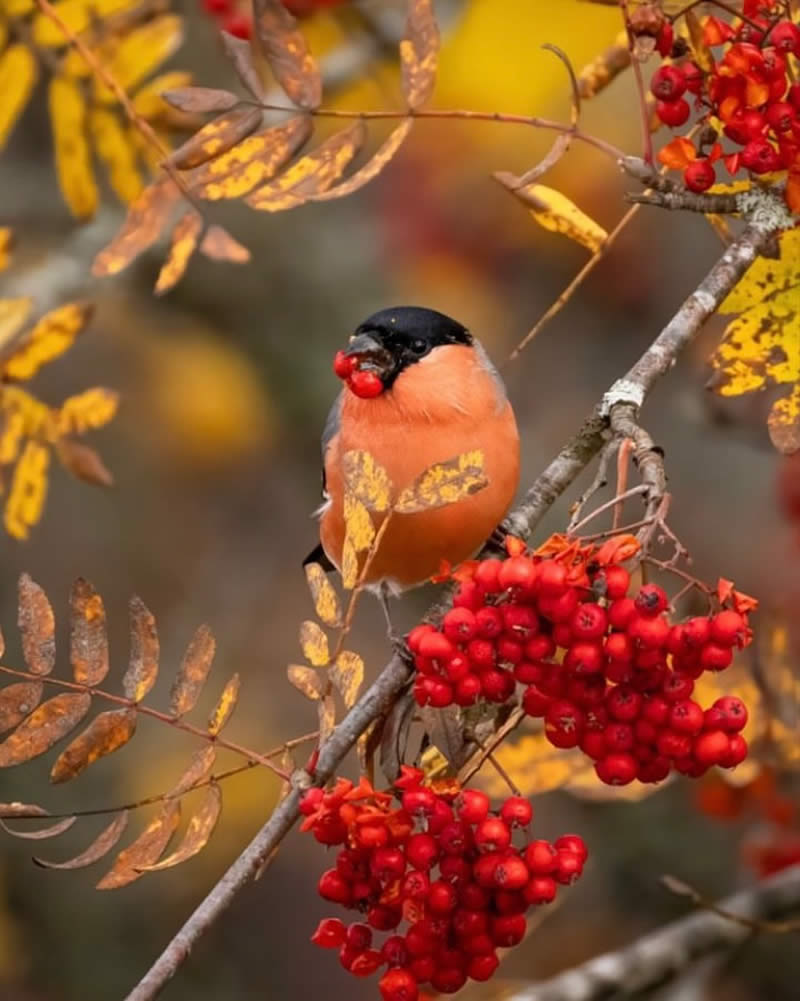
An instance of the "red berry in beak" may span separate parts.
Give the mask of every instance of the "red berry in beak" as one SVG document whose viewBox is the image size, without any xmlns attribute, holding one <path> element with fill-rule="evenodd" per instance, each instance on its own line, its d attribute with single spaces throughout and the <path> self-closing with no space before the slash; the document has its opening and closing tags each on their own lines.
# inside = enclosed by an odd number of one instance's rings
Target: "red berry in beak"
<svg viewBox="0 0 800 1001">
<path fill-rule="evenodd" d="M 356 359 L 351 356 L 347 356 L 344 351 L 341 350 L 336 353 L 333 364 L 333 368 L 334 372 L 340 379 L 345 380 L 350 376 L 356 363 Z"/>
<path fill-rule="evenodd" d="M 348 385 L 352 392 L 359 397 L 366 399 L 374 398 L 380 395 L 384 389 L 383 382 L 377 374 L 371 371 L 356 370 L 349 376 Z"/>
</svg>

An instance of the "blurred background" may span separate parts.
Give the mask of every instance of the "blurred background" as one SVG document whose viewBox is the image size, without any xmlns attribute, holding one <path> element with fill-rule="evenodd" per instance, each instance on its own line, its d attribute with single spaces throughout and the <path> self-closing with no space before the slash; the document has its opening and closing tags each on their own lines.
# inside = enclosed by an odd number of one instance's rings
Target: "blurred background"
<svg viewBox="0 0 800 1001">
<path fill-rule="evenodd" d="M 90 297 L 98 307 L 91 329 L 62 361 L 47 368 L 32 388 L 51 404 L 91 384 L 111 386 L 123 395 L 119 417 L 93 439 L 117 480 L 112 490 L 93 489 L 54 469 L 45 517 L 25 544 L 1 536 L 0 612 L 11 664 L 20 664 L 16 628 L 16 577 L 25 569 L 47 590 L 56 611 L 62 653 L 70 581 L 86 575 L 106 599 L 112 654 L 111 683 L 118 685 L 127 657 L 127 599 L 137 592 L 158 618 L 163 674 L 150 702 L 165 706 L 170 680 L 195 626 L 208 621 L 217 637 L 217 661 L 200 709 L 208 710 L 230 673 L 241 672 L 244 694 L 229 732 L 232 739 L 262 750 L 316 726 L 313 708 L 285 681 L 285 665 L 300 658 L 295 625 L 313 612 L 299 563 L 317 539 L 310 514 L 319 501 L 319 433 L 337 387 L 330 360 L 356 325 L 373 310 L 396 303 L 422 304 L 451 314 L 479 335 L 507 380 L 522 432 L 525 484 L 534 478 L 612 382 L 632 363 L 719 254 L 720 240 L 702 218 L 644 210 L 572 302 L 511 365 L 508 354 L 587 258 L 582 248 L 544 230 L 489 176 L 492 170 L 524 171 L 544 155 L 552 136 L 511 124 L 419 122 L 404 149 L 377 180 L 352 198 L 268 216 L 234 203 L 217 217 L 252 251 L 252 263 L 240 267 L 195 257 L 183 282 L 163 300 L 151 296 L 163 246 L 114 279 L 90 279 L 90 263 L 124 218 L 111 198 L 92 223 L 76 228 L 57 194 L 44 100 L 38 100 L 0 160 L 0 220 L 16 231 L 15 263 L 3 277 L 3 295 L 33 295 L 40 311 L 72 298 Z M 194 861 L 111 894 L 92 889 L 111 861 L 79 873 L 48 873 L 31 865 L 30 854 L 62 859 L 81 850 L 106 821 L 88 818 L 59 840 L 34 844 L 0 839 L 0 998 L 10 1001 L 90 1001 L 123 997 L 266 817 L 279 792 L 273 778 L 257 769 L 225 783 L 223 819 L 208 848 Z M 576 828 L 593 853 L 587 875 L 500 969 L 505 984 L 544 978 L 685 912 L 685 904 L 660 888 L 657 877 L 669 871 L 714 897 L 754 880 L 740 849 L 748 819 L 722 824 L 697 810 L 694 790 L 681 781 L 638 804 L 590 804 L 556 792 L 536 800 L 539 837 Z M 722 403 L 705 391 L 707 357 L 723 327 L 716 320 L 648 401 L 644 422 L 665 453 L 674 499 L 670 522 L 692 552 L 699 577 L 728 576 L 773 612 L 789 606 L 796 595 L 797 548 L 776 496 L 779 462 L 766 437 L 764 397 Z M 377 998 L 375 981 L 355 981 L 307 940 L 326 907 L 314 894 L 324 855 L 311 838 L 289 837 L 266 878 L 244 892 L 163 994 L 174 1001 Z M 434 105 L 567 117 L 569 105 L 564 69 L 541 45 L 554 42 L 579 68 L 615 39 L 618 10 L 565 0 L 469 0 L 442 4 L 445 39 Z M 0 774 L 0 800 L 36 801 L 55 811 L 123 803 L 166 789 L 179 776 L 195 746 L 190 738 L 144 719 L 132 744 L 65 787 L 49 788 L 46 760 Z M 755 944 L 658 997 L 796 1000 L 800 960 L 787 937 Z M 609 230 L 622 215 L 624 183 L 611 162 L 588 147 L 576 147 L 548 178 Z M 212 21 L 193 0 L 182 0 L 188 38 L 173 62 L 207 85 L 235 85 Z M 631 82 L 626 76 L 584 109 L 583 127 L 632 152 L 639 152 L 638 118 Z M 352 108 L 400 107 L 398 75 L 390 60 L 374 59 L 350 83 L 338 78 L 329 103 Z M 370 598 L 360 605 L 352 642 L 374 676 L 388 656 L 380 611 Z M 352 26 L 339 10 L 304 22 L 314 50 L 331 55 L 352 44 Z M 567 505 L 589 481 L 590 472 L 538 530 L 538 539 L 565 526 Z M 396 615 L 403 626 L 412 625 L 431 597 L 423 592 L 404 599 Z M 464 997 L 502 997 L 497 981 Z"/>
</svg>

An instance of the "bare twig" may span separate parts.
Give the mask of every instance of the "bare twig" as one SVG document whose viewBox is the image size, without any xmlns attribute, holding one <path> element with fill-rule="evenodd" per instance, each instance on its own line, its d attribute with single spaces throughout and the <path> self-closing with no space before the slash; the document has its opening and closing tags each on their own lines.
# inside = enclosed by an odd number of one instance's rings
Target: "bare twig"
<svg viewBox="0 0 800 1001">
<path fill-rule="evenodd" d="M 582 513 L 585 506 L 591 498 L 608 484 L 608 469 L 611 459 L 619 447 L 619 440 L 613 438 L 606 443 L 601 452 L 597 470 L 594 479 L 587 489 L 583 492 L 571 510 L 571 519 L 567 527 L 567 534 L 574 532 L 575 526 L 580 522 Z"/>
<path fill-rule="evenodd" d="M 738 924 L 755 932 L 765 932 L 769 934 L 785 934 L 800 931 L 800 920 L 775 921 L 762 918 L 758 918 L 735 912 L 710 900 L 694 888 L 673 876 L 664 874 L 661 879 L 662 884 L 671 892 L 678 896 L 687 897 L 699 909 L 709 911 L 726 920 Z"/>
</svg>

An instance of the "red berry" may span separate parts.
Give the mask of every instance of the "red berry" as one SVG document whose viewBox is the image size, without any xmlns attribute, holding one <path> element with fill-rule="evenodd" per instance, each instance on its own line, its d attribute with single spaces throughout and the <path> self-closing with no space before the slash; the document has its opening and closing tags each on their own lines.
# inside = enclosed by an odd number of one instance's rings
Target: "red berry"
<svg viewBox="0 0 800 1001">
<path fill-rule="evenodd" d="M 339 350 L 336 354 L 334 359 L 333 368 L 336 375 L 341 379 L 346 380 L 351 374 L 355 364 L 355 359 L 351 356 L 346 355 L 343 351 Z M 223 5 L 226 8 L 230 6 L 231 0 L 205 0 L 207 7 L 210 3 Z"/>
<path fill-rule="evenodd" d="M 475 620 L 475 624 L 478 636 L 486 640 L 492 640 L 499 636 L 503 631 L 504 626 L 502 614 L 498 608 L 493 606 L 485 606 L 476 613 Z"/>
<path fill-rule="evenodd" d="M 523 896 L 527 903 L 538 905 L 552 902 L 555 898 L 557 893 L 557 882 L 550 876 L 534 876 L 530 881 L 523 889 Z"/>
<path fill-rule="evenodd" d="M 609 785 L 627 785 L 636 778 L 637 766 L 636 759 L 629 753 L 611 754 L 595 763 L 595 771 L 602 782 Z"/>
<path fill-rule="evenodd" d="M 524 712 L 528 715 L 537 718 L 544 717 L 553 698 L 545 693 L 536 685 L 529 685 L 523 694 L 522 705 Z"/>
<path fill-rule="evenodd" d="M 558 853 L 558 864 L 555 876 L 556 881 L 563 885 L 569 885 L 575 882 L 581 875 L 583 868 L 583 859 L 575 853 L 566 851 Z"/>
<path fill-rule="evenodd" d="M 391 969 L 384 974 L 378 984 L 383 1001 L 417 1001 L 419 994 L 418 984 L 414 975 L 408 969 Z"/>
<path fill-rule="evenodd" d="M 660 756 L 671 759 L 676 759 L 688 757 L 692 749 L 692 741 L 691 737 L 684 733 L 680 733 L 673 730 L 664 730 L 659 735 L 657 742 L 657 749 Z"/>
<path fill-rule="evenodd" d="M 423 637 L 430 633 L 435 632 L 435 627 L 427 623 L 423 623 L 413 628 L 408 635 L 407 640 L 407 645 L 412 653 L 419 653 L 420 644 Z"/>
<path fill-rule="evenodd" d="M 554 561 L 547 561 L 541 564 L 537 582 L 538 591 L 543 597 L 560 598 L 567 589 L 567 571 L 563 565 Z"/>
<path fill-rule="evenodd" d="M 628 624 L 627 633 L 642 647 L 649 649 L 664 648 L 670 633 L 670 628 L 665 618 L 661 615 L 653 616 L 649 614 L 645 615 L 639 614 Z"/>
<path fill-rule="evenodd" d="M 686 89 L 686 80 L 682 72 L 676 66 L 661 66 L 653 75 L 650 84 L 651 93 L 660 101 L 675 101 L 681 97 Z"/>
<path fill-rule="evenodd" d="M 344 943 L 345 939 L 346 930 L 345 926 L 341 920 L 334 918 L 329 918 L 321 920 L 315 932 L 311 937 L 312 942 L 324 948 L 338 948 Z"/>
<path fill-rule="evenodd" d="M 748 719 L 748 709 L 742 700 L 735 696 L 724 696 L 714 702 L 712 708 L 721 711 L 723 718 L 721 723 L 722 729 L 731 732 L 738 732 L 746 726 Z"/>
<path fill-rule="evenodd" d="M 457 896 L 454 887 L 449 883 L 441 879 L 431 883 L 427 898 L 427 904 L 429 909 L 432 914 L 443 915 L 451 913 L 457 907 Z"/>
<path fill-rule="evenodd" d="M 353 393 L 360 398 L 369 399 L 379 396 L 384 390 L 383 382 L 375 372 L 369 371 L 356 370 L 350 376 L 347 381 L 348 386 Z"/>
<path fill-rule="evenodd" d="M 800 56 L 800 28 L 792 22 L 787 20 L 783 20 L 778 22 L 769 34 L 769 44 L 782 51 L 786 52 L 790 52 L 797 56 Z"/>
<path fill-rule="evenodd" d="M 501 590 L 511 589 L 532 592 L 536 580 L 538 575 L 535 567 L 529 557 L 521 555 L 510 558 L 503 563 L 499 572 L 498 582 Z"/>
<path fill-rule="evenodd" d="M 666 594 L 663 589 L 656 585 L 649 584 L 642 587 L 636 597 L 635 602 L 636 609 L 641 614 L 647 616 L 654 616 L 664 611 L 668 608 L 668 599 Z"/>
<path fill-rule="evenodd" d="M 710 643 L 702 648 L 700 655 L 700 663 L 705 670 L 714 671 L 721 671 L 729 667 L 733 659 L 732 649 L 728 646 L 724 646 L 714 643 Z"/>
<path fill-rule="evenodd" d="M 698 65 L 690 61 L 686 61 L 679 68 L 683 74 L 687 90 L 695 95 L 699 95 L 702 91 L 704 78 L 703 72 Z"/>
<path fill-rule="evenodd" d="M 780 162 L 777 152 L 767 139 L 763 138 L 753 140 L 746 145 L 741 154 L 741 162 L 744 167 L 754 173 L 759 174 L 769 173 L 779 168 Z"/>
<path fill-rule="evenodd" d="M 492 558 L 481 561 L 475 571 L 474 578 L 475 583 L 485 591 L 491 593 L 495 593 L 500 590 L 499 579 L 500 570 L 503 564 L 501 560 Z"/>
<path fill-rule="evenodd" d="M 581 603 L 570 618 L 570 628 L 573 636 L 576 640 L 583 641 L 597 640 L 605 634 L 607 627 L 607 615 L 605 610 L 599 605 L 595 603 Z"/>
<path fill-rule="evenodd" d="M 720 764 L 725 768 L 734 768 L 746 758 L 748 751 L 748 745 L 746 740 L 738 733 L 734 733 L 729 736 L 729 746 L 726 754 Z"/>
<path fill-rule="evenodd" d="M 487 817 L 490 806 L 489 797 L 482 791 L 475 789 L 464 789 L 456 799 L 455 808 L 461 820 L 474 825 L 478 824 Z"/>
<path fill-rule="evenodd" d="M 595 588 L 609 601 L 614 601 L 625 598 L 630 582 L 630 576 L 626 568 L 616 565 L 612 565 L 599 571 L 594 580 Z"/>
<path fill-rule="evenodd" d="M 676 672 L 671 672 L 665 679 L 661 687 L 662 694 L 668 702 L 676 702 L 690 697 L 694 688 L 694 683 L 691 678 L 683 674 Z"/>
<path fill-rule="evenodd" d="M 688 164 L 684 171 L 684 183 L 689 190 L 698 193 L 708 190 L 714 183 L 716 179 L 716 173 L 714 167 L 707 158 L 699 158 Z"/>
<path fill-rule="evenodd" d="M 522 859 L 514 855 L 509 855 L 501 858 L 497 863 L 493 871 L 493 886 L 507 890 L 518 890 L 523 888 L 530 879 L 530 874 Z"/>
<path fill-rule="evenodd" d="M 410 865 L 414 868 L 426 871 L 430 869 L 438 857 L 439 852 L 436 840 L 429 833 L 418 833 L 411 835 L 406 844 L 406 856 Z"/>
<path fill-rule="evenodd" d="M 525 914 L 507 914 L 492 918 L 491 925 L 491 937 L 496 947 L 509 948 L 517 945 L 523 940 L 527 925 Z"/>
<path fill-rule="evenodd" d="M 729 750 L 729 737 L 721 730 L 711 730 L 701 734 L 695 739 L 692 751 L 694 759 L 700 764 L 707 767 L 714 765 L 721 764 Z"/>
<path fill-rule="evenodd" d="M 616 660 L 628 663 L 633 660 L 634 652 L 634 643 L 630 636 L 625 632 L 616 632 L 609 635 L 605 641 L 605 652 L 607 657 L 611 660 Z"/>
<path fill-rule="evenodd" d="M 554 844 L 555 849 L 559 852 L 570 852 L 576 855 L 584 862 L 588 856 L 588 850 L 582 837 L 572 834 L 567 834 L 558 838 Z"/>
<path fill-rule="evenodd" d="M 477 700 L 481 692 L 481 684 L 479 678 L 475 675 L 468 675 L 456 683 L 454 691 L 454 700 L 456 704 L 462 707 L 467 707 L 473 705 Z"/>
<path fill-rule="evenodd" d="M 223 29 L 233 36 L 247 41 L 250 37 L 252 32 L 252 21 L 249 15 L 242 13 L 232 13 L 223 23 Z"/>
<path fill-rule="evenodd" d="M 548 708 L 545 717 L 545 733 L 549 741 L 556 747 L 565 748 L 577 746 L 585 725 L 585 715 L 582 710 L 573 703 L 563 699 L 559 699 L 552 702 Z"/>
<path fill-rule="evenodd" d="M 642 713 L 643 718 L 655 726 L 658 727 L 665 725 L 669 716 L 670 710 L 670 703 L 664 698 L 658 695 L 654 695 L 646 698 L 644 702 Z"/>
<path fill-rule="evenodd" d="M 609 691 L 605 700 L 605 705 L 610 715 L 619 722 L 631 722 L 637 718 L 641 712 L 643 704 L 643 696 L 627 685 L 619 685 Z"/>
<path fill-rule="evenodd" d="M 714 615 L 710 623 L 711 638 L 712 642 L 725 646 L 731 647 L 735 645 L 742 646 L 748 629 L 746 620 L 736 612 L 731 610 L 724 610 Z"/>
<path fill-rule="evenodd" d="M 455 993 L 463 987 L 466 982 L 466 973 L 460 968 L 450 967 L 452 968 L 438 968 L 431 978 L 431 983 L 435 990 L 445 994 L 451 994 Z"/>
<path fill-rule="evenodd" d="M 453 608 L 448 611 L 443 620 L 442 626 L 445 636 L 454 642 L 467 642 L 474 637 L 477 627 L 475 614 L 467 608 Z"/>
<path fill-rule="evenodd" d="M 334 868 L 324 872 L 318 881 L 318 893 L 323 899 L 349 907 L 352 900 L 352 892 L 349 883 Z"/>
<path fill-rule="evenodd" d="M 663 58 L 668 57 L 671 53 L 674 40 L 674 30 L 671 22 L 665 21 L 661 27 L 656 37 L 656 49 Z"/>
<path fill-rule="evenodd" d="M 603 647 L 598 641 L 577 641 L 570 646 L 564 659 L 564 666 L 579 675 L 590 675 L 602 671 L 604 663 Z"/>
<path fill-rule="evenodd" d="M 500 811 L 500 818 L 510 827 L 526 827 L 531 823 L 533 815 L 533 810 L 529 801 L 523 797 L 517 796 L 510 796 L 503 804 Z"/>
<path fill-rule="evenodd" d="M 769 124 L 775 132 L 779 133 L 788 132 L 791 128 L 797 116 L 796 109 L 789 103 L 785 101 L 780 101 L 772 104 L 768 107 L 766 116 Z"/>
<path fill-rule="evenodd" d="M 629 724 L 625 723 L 613 722 L 608 725 L 603 733 L 603 737 L 606 749 L 608 753 L 622 752 L 631 751 L 634 746 L 634 734 L 633 729 Z"/>
<path fill-rule="evenodd" d="M 475 842 L 480 852 L 491 852 L 504 851 L 511 844 L 511 831 L 504 821 L 496 817 L 488 817 L 477 826 L 475 833 Z"/>
<path fill-rule="evenodd" d="M 689 620 L 684 627 L 684 638 L 686 642 L 690 647 L 697 648 L 704 646 L 711 639 L 711 632 L 710 619 L 706 617 L 696 617 Z"/>
<path fill-rule="evenodd" d="M 669 127 L 676 128 L 681 126 L 687 122 L 691 113 L 690 105 L 684 98 L 680 98 L 672 101 L 658 101 L 656 104 L 656 112 L 661 122 Z"/>
<path fill-rule="evenodd" d="M 536 876 L 549 874 L 556 870 L 558 861 L 556 849 L 550 842 L 543 840 L 534 840 L 527 845 L 524 852 L 525 863 L 532 874 Z"/>
<path fill-rule="evenodd" d="M 496 971 L 499 965 L 499 960 L 495 953 L 491 953 L 471 957 L 467 965 L 466 972 L 468 977 L 478 982 L 484 982 L 489 980 Z"/>
<path fill-rule="evenodd" d="M 466 654 L 475 671 L 481 672 L 494 666 L 496 653 L 494 645 L 488 639 L 474 639 L 468 643 Z"/>
<path fill-rule="evenodd" d="M 704 717 L 703 710 L 699 704 L 689 699 L 677 701 L 672 706 L 669 718 L 669 726 L 677 732 L 692 735 L 698 734 L 703 729 Z"/>
</svg>

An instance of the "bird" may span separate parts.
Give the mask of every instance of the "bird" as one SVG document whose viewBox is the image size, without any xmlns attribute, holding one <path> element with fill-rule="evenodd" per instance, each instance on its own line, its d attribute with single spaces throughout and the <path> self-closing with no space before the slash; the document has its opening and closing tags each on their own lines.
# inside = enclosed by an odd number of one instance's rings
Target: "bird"
<svg viewBox="0 0 800 1001">
<path fill-rule="evenodd" d="M 329 413 L 322 436 L 323 502 L 318 509 L 320 542 L 303 563 L 320 562 L 326 571 L 340 570 L 345 533 L 343 456 L 352 449 L 367 452 L 387 472 L 396 493 L 409 486 L 428 468 L 473 450 L 481 450 L 487 486 L 449 505 L 407 514 L 394 514 L 364 575 L 363 585 L 380 596 L 392 635 L 387 599 L 429 581 L 445 563 L 454 566 L 473 556 L 501 523 L 513 501 L 519 483 L 519 436 L 515 418 L 503 381 L 477 338 L 464 326 L 442 313 L 419 306 L 397 306 L 376 312 L 361 323 L 335 358 L 334 371 L 345 383 Z M 372 514 L 376 529 L 385 515 Z"/>
</svg>

